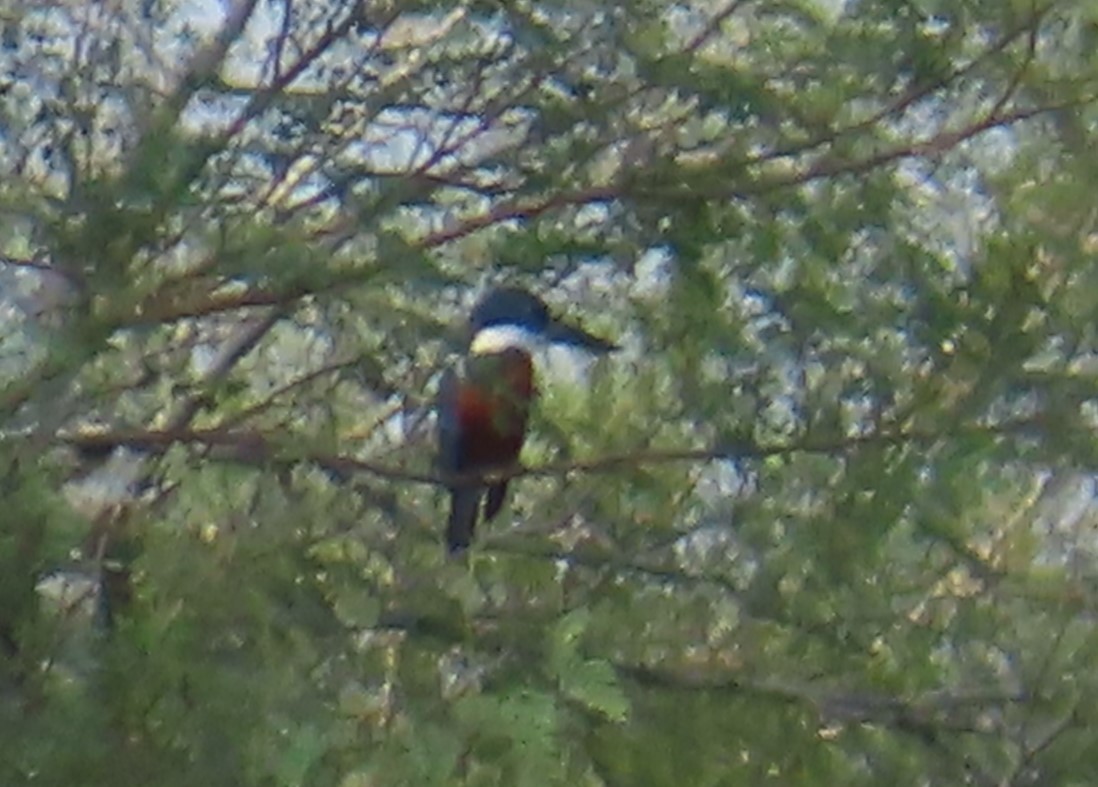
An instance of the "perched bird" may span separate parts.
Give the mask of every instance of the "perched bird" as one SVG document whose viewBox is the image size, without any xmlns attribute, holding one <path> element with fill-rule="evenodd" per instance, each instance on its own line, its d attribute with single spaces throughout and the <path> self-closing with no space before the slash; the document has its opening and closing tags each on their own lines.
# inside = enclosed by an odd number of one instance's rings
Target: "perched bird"
<svg viewBox="0 0 1098 787">
<path fill-rule="evenodd" d="M 515 465 L 525 438 L 530 407 L 537 394 L 533 358 L 537 349 L 554 343 L 578 348 L 600 355 L 617 349 L 616 345 L 556 319 L 541 300 L 523 289 L 507 287 L 491 290 L 475 306 L 470 317 L 471 339 L 467 354 L 457 369 L 450 368 L 441 381 L 438 403 L 439 469 L 451 475 L 473 475 L 473 482 L 457 483 L 450 488 L 451 506 L 446 535 L 449 552 L 456 553 L 470 546 L 483 498 L 485 521 L 495 518 L 505 501 L 508 483 L 505 479 L 486 486 L 475 484 L 475 474 Z"/>
</svg>

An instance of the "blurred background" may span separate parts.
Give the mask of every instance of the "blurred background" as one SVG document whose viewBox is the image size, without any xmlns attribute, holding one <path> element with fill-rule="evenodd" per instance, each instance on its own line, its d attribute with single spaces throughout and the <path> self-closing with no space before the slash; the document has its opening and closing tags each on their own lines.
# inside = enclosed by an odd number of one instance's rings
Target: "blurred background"
<svg viewBox="0 0 1098 787">
<path fill-rule="evenodd" d="M 1092 785 L 1098 783 L 1098 566 L 1094 474 L 1098 461 L 1096 129 L 1098 10 L 1081 2 L 688 1 L 395 3 L 390 0 L 126 0 L 89 4 L 4 0 L 0 23 L 0 783 L 14 785 L 881 785 Z M 462 354 L 468 308 L 489 285 L 520 285 L 624 350 L 596 362 L 562 349 L 539 358 L 541 395 L 510 502 L 463 559 L 448 559 L 442 542 L 446 495 L 434 468 L 433 401 L 440 373 Z"/>
</svg>

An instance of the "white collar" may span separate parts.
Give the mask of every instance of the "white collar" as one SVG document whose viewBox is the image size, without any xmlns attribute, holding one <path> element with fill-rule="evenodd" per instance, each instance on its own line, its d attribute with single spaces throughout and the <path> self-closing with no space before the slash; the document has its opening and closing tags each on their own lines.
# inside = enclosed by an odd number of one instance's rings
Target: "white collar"
<svg viewBox="0 0 1098 787">
<path fill-rule="evenodd" d="M 482 355 L 498 353 L 511 348 L 521 349 L 532 355 L 545 344 L 541 336 L 526 328 L 512 324 L 490 325 L 478 331 L 471 342 L 469 351 L 471 355 Z"/>
</svg>

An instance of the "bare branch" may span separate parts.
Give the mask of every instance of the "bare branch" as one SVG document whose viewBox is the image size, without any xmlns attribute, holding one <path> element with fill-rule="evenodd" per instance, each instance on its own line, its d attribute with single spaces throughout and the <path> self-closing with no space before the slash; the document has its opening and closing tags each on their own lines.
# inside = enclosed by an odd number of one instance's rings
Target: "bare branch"
<svg viewBox="0 0 1098 787">
<path fill-rule="evenodd" d="M 532 467 L 519 467 L 470 476 L 458 476 L 421 472 L 341 455 L 294 450 L 281 450 L 285 436 L 268 434 L 254 430 L 206 429 L 108 431 L 59 437 L 61 442 L 86 449 L 120 446 L 160 453 L 174 444 L 191 444 L 217 449 L 212 458 L 258 465 L 290 465 L 306 461 L 343 474 L 363 473 L 404 482 L 446 486 L 481 483 L 528 476 L 539 477 L 563 476 L 573 473 L 603 473 L 644 466 L 685 462 L 739 461 L 806 453 L 833 455 L 843 454 L 868 446 L 925 446 L 960 435 L 1016 435 L 1033 431 L 1041 426 L 1040 418 L 1023 418 L 985 426 L 953 427 L 947 432 L 889 432 L 824 440 L 814 439 L 775 445 L 742 442 L 705 448 L 644 451 L 603 456 L 595 459 L 548 463 Z"/>
<path fill-rule="evenodd" d="M 724 22 L 737 12 L 740 8 L 746 5 L 747 0 L 731 0 L 726 6 L 714 14 L 700 31 L 688 42 L 683 50 L 683 54 L 693 54 L 702 47 L 715 35 L 720 32 L 720 29 Z"/>
<path fill-rule="evenodd" d="M 259 0 L 237 0 L 229 5 L 229 11 L 223 25 L 213 40 L 196 52 L 176 88 L 164 104 L 161 117 L 153 127 L 154 134 L 163 128 L 174 126 L 184 108 L 197 91 L 206 85 L 221 69 L 230 48 L 241 36 L 257 5 Z"/>
</svg>

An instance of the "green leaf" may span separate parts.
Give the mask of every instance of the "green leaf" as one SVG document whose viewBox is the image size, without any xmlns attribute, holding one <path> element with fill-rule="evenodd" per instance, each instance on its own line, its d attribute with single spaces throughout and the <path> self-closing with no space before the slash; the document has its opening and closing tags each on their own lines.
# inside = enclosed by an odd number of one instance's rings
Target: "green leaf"
<svg viewBox="0 0 1098 787">
<path fill-rule="evenodd" d="M 380 613 L 380 602 L 364 588 L 345 587 L 340 589 L 333 605 L 333 611 L 344 625 L 354 628 L 368 628 L 375 624 Z"/>
<path fill-rule="evenodd" d="M 561 677 L 561 690 L 567 697 L 615 722 L 624 722 L 631 706 L 614 669 L 608 662 L 601 660 L 587 660 L 573 665 L 566 675 Z"/>
</svg>

